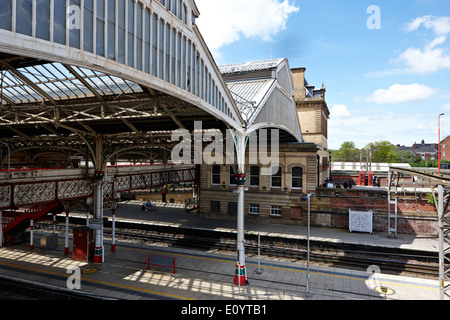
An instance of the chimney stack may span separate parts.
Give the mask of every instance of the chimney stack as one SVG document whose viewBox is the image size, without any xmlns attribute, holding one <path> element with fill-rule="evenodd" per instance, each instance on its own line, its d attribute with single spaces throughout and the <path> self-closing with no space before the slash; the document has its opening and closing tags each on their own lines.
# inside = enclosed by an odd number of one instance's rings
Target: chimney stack
<svg viewBox="0 0 450 320">
<path fill-rule="evenodd" d="M 292 78 L 294 90 L 294 97 L 296 101 L 305 99 L 306 92 L 305 91 L 305 74 L 306 68 L 302 67 L 303 68 L 297 68 L 291 69 L 292 74 Z"/>
</svg>

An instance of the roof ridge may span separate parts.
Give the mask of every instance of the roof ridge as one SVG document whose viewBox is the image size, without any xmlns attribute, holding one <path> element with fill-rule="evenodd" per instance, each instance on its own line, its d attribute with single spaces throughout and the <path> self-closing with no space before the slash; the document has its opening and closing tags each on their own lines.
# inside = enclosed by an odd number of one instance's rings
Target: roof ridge
<svg viewBox="0 0 450 320">
<path fill-rule="evenodd" d="M 236 63 L 232 63 L 223 65 L 220 66 L 237 65 L 244 64 L 248 64 L 262 62 L 275 61 L 284 60 L 284 58 L 272 58 L 274 59 L 269 59 L 255 60 L 243 62 Z"/>
<path fill-rule="evenodd" d="M 229 64 L 218 66 L 221 73 L 232 73 L 237 72 L 252 71 L 265 69 L 269 69 L 273 68 L 277 66 L 287 58 L 279 58 L 277 59 L 271 59 L 251 61 L 243 62 L 239 63 Z"/>
</svg>

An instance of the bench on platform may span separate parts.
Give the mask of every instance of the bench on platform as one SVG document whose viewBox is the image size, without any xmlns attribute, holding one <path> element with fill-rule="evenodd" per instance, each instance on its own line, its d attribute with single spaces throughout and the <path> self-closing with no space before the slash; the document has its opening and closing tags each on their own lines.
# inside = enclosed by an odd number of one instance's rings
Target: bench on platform
<svg viewBox="0 0 450 320">
<path fill-rule="evenodd" d="M 176 272 L 176 258 L 172 257 L 154 254 L 150 254 L 144 263 L 148 264 L 147 265 L 147 270 L 149 270 L 151 265 L 165 267 L 172 268 L 173 266 L 173 274 L 177 273 Z"/>
<path fill-rule="evenodd" d="M 143 204 L 141 208 L 142 211 L 148 211 L 153 210 L 151 211 L 156 211 L 157 209 L 155 204 L 151 204 L 149 205 Z"/>
</svg>

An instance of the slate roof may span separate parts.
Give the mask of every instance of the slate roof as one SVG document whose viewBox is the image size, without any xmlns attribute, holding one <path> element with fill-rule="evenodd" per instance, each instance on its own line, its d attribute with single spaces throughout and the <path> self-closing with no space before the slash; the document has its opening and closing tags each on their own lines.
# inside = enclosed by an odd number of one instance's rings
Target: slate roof
<svg viewBox="0 0 450 320">
<path fill-rule="evenodd" d="M 222 74 L 242 72 L 254 71 L 270 69 L 274 68 L 281 64 L 285 59 L 281 58 L 279 59 L 274 59 L 258 61 L 254 61 L 242 63 L 232 64 L 219 66 L 219 69 Z"/>
</svg>

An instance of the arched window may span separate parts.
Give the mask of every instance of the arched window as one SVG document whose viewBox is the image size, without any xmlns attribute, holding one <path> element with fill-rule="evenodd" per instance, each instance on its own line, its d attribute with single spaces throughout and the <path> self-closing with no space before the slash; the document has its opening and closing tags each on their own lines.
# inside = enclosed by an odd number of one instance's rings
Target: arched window
<svg viewBox="0 0 450 320">
<path fill-rule="evenodd" d="M 259 187 L 260 183 L 260 168 L 257 166 L 251 166 L 250 169 L 250 176 L 249 185 L 252 187 Z"/>
<path fill-rule="evenodd" d="M 299 167 L 293 167 L 291 173 L 291 185 L 292 189 L 302 189 L 303 175 L 303 168 Z"/>
<path fill-rule="evenodd" d="M 281 174 L 282 170 L 279 166 L 277 172 L 272 175 L 271 178 L 271 187 L 274 188 L 281 188 Z"/>
</svg>

